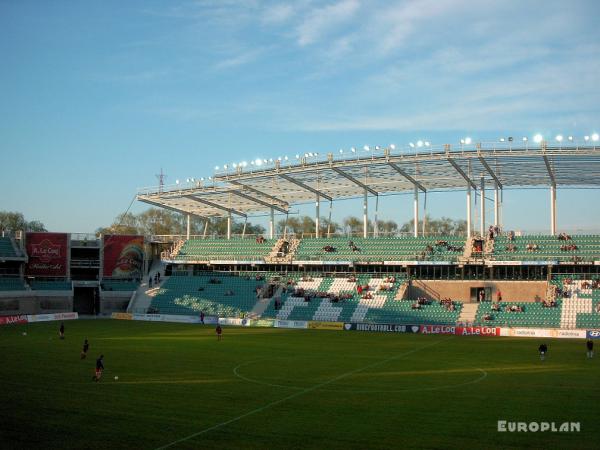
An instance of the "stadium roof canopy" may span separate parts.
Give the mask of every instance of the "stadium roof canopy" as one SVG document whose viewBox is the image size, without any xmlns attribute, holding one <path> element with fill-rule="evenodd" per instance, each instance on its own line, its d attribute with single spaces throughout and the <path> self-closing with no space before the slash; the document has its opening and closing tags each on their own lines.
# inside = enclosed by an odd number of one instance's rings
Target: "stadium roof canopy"
<svg viewBox="0 0 600 450">
<path fill-rule="evenodd" d="M 477 144 L 454 149 L 449 144 L 437 149 L 429 146 L 413 148 L 408 151 L 391 148 L 354 149 L 343 154 L 301 154 L 293 161 L 279 159 L 270 163 L 261 161 L 253 164 L 240 163 L 230 170 L 217 171 L 207 181 L 191 179 L 187 182 L 169 186 L 138 189 L 137 199 L 151 205 L 202 217 L 226 217 L 231 215 L 244 217 L 273 210 L 282 213 L 288 212 L 292 206 L 315 201 L 318 197 L 323 201 L 410 192 L 416 189 L 423 192 L 473 189 L 478 192 L 483 184 L 486 188 L 585 187 L 600 188 L 600 145 L 574 145 L 550 146 L 546 142 L 530 145 L 525 142 L 513 147 L 510 141 L 499 144 Z"/>
</svg>

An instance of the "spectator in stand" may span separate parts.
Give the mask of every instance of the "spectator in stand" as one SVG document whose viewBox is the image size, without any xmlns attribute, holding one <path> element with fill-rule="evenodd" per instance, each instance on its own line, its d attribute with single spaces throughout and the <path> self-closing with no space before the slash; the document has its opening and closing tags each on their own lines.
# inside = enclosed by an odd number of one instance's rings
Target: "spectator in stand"
<svg viewBox="0 0 600 450">
<path fill-rule="evenodd" d="M 508 241 L 510 241 L 510 242 L 514 241 L 515 234 L 513 230 L 509 231 L 508 236 Z"/>
<path fill-rule="evenodd" d="M 480 288 L 478 296 L 478 300 L 480 303 L 485 301 L 485 290 Z"/>
<path fill-rule="evenodd" d="M 497 303 L 502 302 L 502 294 L 500 290 L 501 289 L 498 289 L 497 294 Z"/>
</svg>

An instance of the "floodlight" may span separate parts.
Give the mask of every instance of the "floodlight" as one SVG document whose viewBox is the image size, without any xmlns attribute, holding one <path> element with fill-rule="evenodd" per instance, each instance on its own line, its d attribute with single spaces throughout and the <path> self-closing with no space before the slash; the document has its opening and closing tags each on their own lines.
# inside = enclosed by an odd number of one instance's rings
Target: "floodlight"
<svg viewBox="0 0 600 450">
<path fill-rule="evenodd" d="M 499 141 L 501 142 L 505 142 L 505 138 L 500 138 Z"/>
<path fill-rule="evenodd" d="M 430 142 L 429 141 L 425 141 L 424 145 L 425 143 L 425 146 L 430 146 Z"/>
<path fill-rule="evenodd" d="M 344 153 L 343 149 L 340 149 L 339 152 L 341 154 L 343 154 Z M 354 152 L 354 149 L 353 150 Z"/>
<path fill-rule="evenodd" d="M 268 160 L 267 159 L 263 159 L 263 164 L 267 164 L 268 162 Z"/>
<path fill-rule="evenodd" d="M 584 139 L 586 142 L 589 141 L 590 137 L 591 136 L 587 135 L 583 137 L 585 138 Z"/>
<path fill-rule="evenodd" d="M 190 178 L 187 178 L 186 181 L 188 183 L 190 183 Z"/>
<path fill-rule="evenodd" d="M 409 145 L 411 148 L 414 148 L 415 146 L 416 145 L 412 142 L 410 142 Z"/>
<path fill-rule="evenodd" d="M 232 163 L 232 167 L 235 168 L 237 168 L 237 163 Z"/>
<path fill-rule="evenodd" d="M 270 158 L 269 161 L 269 163 L 273 163 L 273 158 Z"/>
<path fill-rule="evenodd" d="M 180 182 L 177 178 L 175 182 L 177 184 L 177 186 Z"/>
<path fill-rule="evenodd" d="M 599 136 L 598 133 L 594 133 L 593 135 L 592 133 L 591 139 L 592 137 L 592 141 L 597 141 L 599 140 Z"/>
<path fill-rule="evenodd" d="M 464 140 L 466 145 L 467 145 L 471 144 L 472 140 L 470 137 L 466 137 Z"/>
<path fill-rule="evenodd" d="M 543 138 L 543 136 L 539 133 L 534 136 L 534 142 L 538 143 L 542 142 Z"/>
<path fill-rule="evenodd" d="M 248 162 L 245 161 L 241 162 L 241 166 L 244 167 L 248 166 L 247 165 L 247 163 Z"/>
<path fill-rule="evenodd" d="M 461 139 L 460 142 L 460 144 L 465 144 L 465 140 L 463 139 Z"/>
<path fill-rule="evenodd" d="M 375 145 L 375 150 L 378 151 L 380 150 L 380 146 L 378 144 L 376 147 Z"/>
<path fill-rule="evenodd" d="M 288 161 L 288 156 L 284 156 L 284 160 L 287 161 Z"/>
<path fill-rule="evenodd" d="M 367 145 L 366 145 L 363 147 L 364 151 L 369 151 L 370 149 L 371 148 Z"/>
<path fill-rule="evenodd" d="M 423 146 L 423 142 L 424 141 L 420 140 L 418 141 L 417 142 L 417 147 L 421 147 Z"/>
<path fill-rule="evenodd" d="M 562 142 L 563 140 L 563 136 L 561 135 L 557 135 L 555 138 L 557 142 Z"/>
<path fill-rule="evenodd" d="M 355 147 L 351 147 L 351 152 L 354 153 L 356 152 L 356 148 Z"/>
<path fill-rule="evenodd" d="M 219 166 L 215 166 L 215 171 L 218 171 L 219 170 Z"/>
<path fill-rule="evenodd" d="M 226 163 L 223 167 L 224 170 L 227 170 L 228 169 L 228 165 Z"/>
<path fill-rule="evenodd" d="M 391 150 L 395 150 L 396 148 L 395 144 L 390 144 L 390 148 Z"/>
<path fill-rule="evenodd" d="M 202 177 L 201 176 L 200 181 L 204 181 L 204 177 Z"/>
<path fill-rule="evenodd" d="M 255 166 L 261 166 L 263 164 L 262 159 L 257 159 L 253 162 L 257 165 Z"/>
<path fill-rule="evenodd" d="M 573 139 L 573 136 L 568 136 L 568 140 L 571 141 L 573 141 L 574 137 Z"/>
<path fill-rule="evenodd" d="M 522 138 L 523 142 L 527 142 L 528 140 L 528 138 L 526 137 L 524 137 Z"/>
<path fill-rule="evenodd" d="M 295 156 L 296 159 L 299 159 L 300 157 L 299 153 L 298 155 L 297 153 Z"/>
</svg>

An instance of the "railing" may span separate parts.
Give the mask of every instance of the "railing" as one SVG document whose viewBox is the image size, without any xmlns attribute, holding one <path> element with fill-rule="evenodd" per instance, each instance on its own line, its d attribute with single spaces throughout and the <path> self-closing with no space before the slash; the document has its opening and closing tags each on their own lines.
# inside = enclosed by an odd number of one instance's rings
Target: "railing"
<svg viewBox="0 0 600 450">
<path fill-rule="evenodd" d="M 88 241 L 86 242 L 98 241 L 99 239 L 97 235 L 93 233 L 87 233 L 78 232 L 74 233 L 71 233 L 71 241 Z"/>
<path fill-rule="evenodd" d="M 437 298 L 438 302 L 441 298 L 441 296 L 439 292 L 428 286 L 420 280 L 413 279 L 410 281 L 422 290 L 431 297 Z"/>
<path fill-rule="evenodd" d="M 98 259 L 80 259 L 75 258 L 71 259 L 71 268 L 99 268 L 100 266 L 100 260 Z"/>
</svg>

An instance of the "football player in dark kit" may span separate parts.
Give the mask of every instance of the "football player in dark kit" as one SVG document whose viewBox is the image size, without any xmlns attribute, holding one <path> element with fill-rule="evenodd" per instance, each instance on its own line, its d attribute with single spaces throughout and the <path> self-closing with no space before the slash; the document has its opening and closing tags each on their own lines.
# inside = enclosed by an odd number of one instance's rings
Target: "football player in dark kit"
<svg viewBox="0 0 600 450">
<path fill-rule="evenodd" d="M 222 329 L 220 325 L 218 324 L 216 328 L 217 339 L 220 341 L 222 336 Z"/>
<path fill-rule="evenodd" d="M 538 348 L 540 355 L 541 362 L 545 360 L 545 356 L 548 350 L 547 345 L 543 343 Z"/>
<path fill-rule="evenodd" d="M 101 378 L 103 370 L 104 370 L 103 361 L 103 355 L 100 355 L 100 356 L 96 361 L 95 375 L 93 376 L 93 380 L 97 382 Z"/>
<path fill-rule="evenodd" d="M 59 329 L 59 333 L 60 339 L 64 339 L 64 334 L 65 330 L 64 323 L 61 323 L 61 325 Z"/>
<path fill-rule="evenodd" d="M 87 339 L 85 339 L 82 350 L 81 355 L 81 359 L 85 359 L 87 355 L 87 353 L 89 349 L 89 344 Z"/>
<path fill-rule="evenodd" d="M 593 358 L 593 345 L 594 345 L 592 340 L 588 339 L 586 343 L 587 353 L 587 358 Z"/>
</svg>

